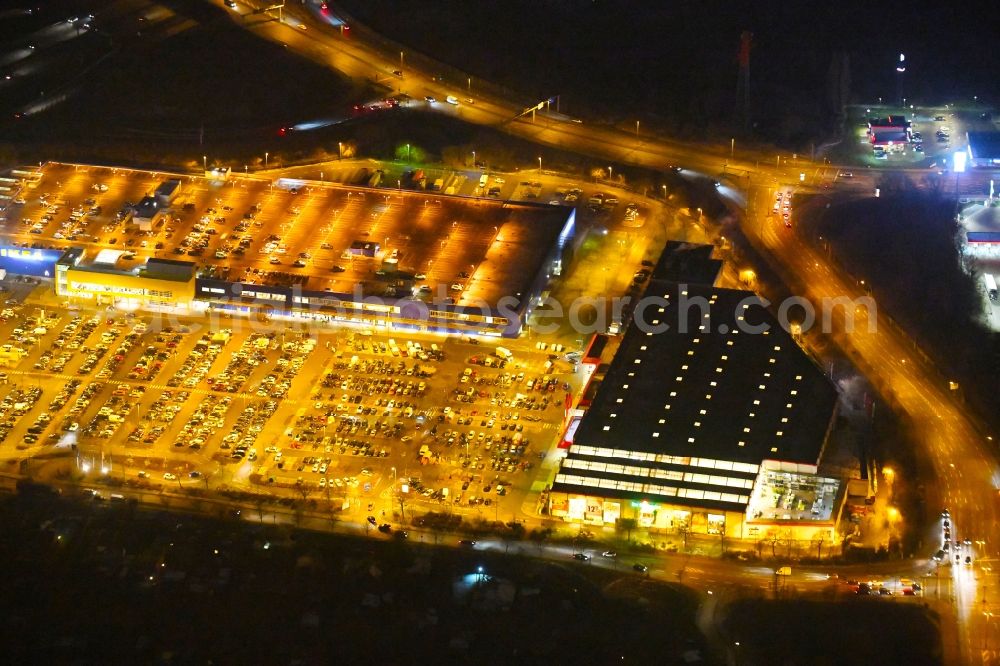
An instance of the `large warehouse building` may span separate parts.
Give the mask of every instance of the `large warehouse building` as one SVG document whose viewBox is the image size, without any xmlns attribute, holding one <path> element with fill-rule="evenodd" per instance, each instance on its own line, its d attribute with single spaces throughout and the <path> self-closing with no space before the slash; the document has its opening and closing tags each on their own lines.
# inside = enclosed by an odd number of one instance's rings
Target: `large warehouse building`
<svg viewBox="0 0 1000 666">
<path fill-rule="evenodd" d="M 54 278 L 57 294 L 68 298 L 91 299 L 132 307 L 215 308 L 244 313 L 374 326 L 516 337 L 541 293 L 571 258 L 577 242 L 574 207 L 380 190 L 295 181 L 230 180 L 49 163 L 32 178 L 33 191 L 26 203 L 12 208 L 1 234 L 17 238 L 30 223 L 31 242 L 9 243 L 8 254 L 0 254 L 0 269 Z M 89 241 L 87 250 L 74 241 Z M 68 198 L 72 213 L 62 208 Z"/>
<path fill-rule="evenodd" d="M 832 384 L 750 292 L 661 280 L 655 275 L 646 291 L 645 326 L 632 321 L 588 409 L 575 428 L 547 499 L 549 515 L 596 525 L 612 524 L 622 518 L 634 519 L 639 527 L 671 531 L 687 530 L 743 537 L 761 536 L 776 525 L 799 526 L 832 542 L 840 491 L 839 481 L 814 476 L 835 417 L 837 394 Z M 691 269 L 713 280 L 712 266 L 702 262 Z M 660 262 L 658 269 L 666 268 L 676 275 L 677 262 Z M 667 331 L 647 330 L 668 325 Z"/>
</svg>

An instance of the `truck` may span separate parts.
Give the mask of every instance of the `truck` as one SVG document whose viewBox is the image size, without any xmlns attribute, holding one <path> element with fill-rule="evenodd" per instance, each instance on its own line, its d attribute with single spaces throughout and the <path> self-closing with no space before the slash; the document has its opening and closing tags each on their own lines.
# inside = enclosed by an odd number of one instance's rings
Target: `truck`
<svg viewBox="0 0 1000 666">
<path fill-rule="evenodd" d="M 513 353 L 508 349 L 499 345 L 495 350 L 495 355 L 505 361 L 510 362 L 513 358 Z"/>
<path fill-rule="evenodd" d="M 986 273 L 983 277 L 987 293 L 991 301 L 997 301 L 998 297 L 998 290 L 996 281 L 993 275 Z"/>
</svg>

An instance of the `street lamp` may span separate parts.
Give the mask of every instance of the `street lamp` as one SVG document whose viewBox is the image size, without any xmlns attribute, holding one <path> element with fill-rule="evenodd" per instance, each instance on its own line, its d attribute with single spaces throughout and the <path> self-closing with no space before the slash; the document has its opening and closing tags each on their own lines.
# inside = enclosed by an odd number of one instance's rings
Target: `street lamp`
<svg viewBox="0 0 1000 666">
<path fill-rule="evenodd" d="M 900 52 L 896 70 L 898 77 L 897 83 L 898 85 L 898 95 L 903 101 L 902 103 L 905 108 L 905 97 L 902 97 L 903 93 L 903 76 L 906 70 L 905 59 L 905 55 Z"/>
<path fill-rule="evenodd" d="M 664 184 L 660 186 L 662 187 L 664 194 L 664 198 L 666 201 L 667 197 L 667 186 Z"/>
<path fill-rule="evenodd" d="M 204 170 L 207 171 L 207 156 L 203 155 L 203 160 Z"/>
<path fill-rule="evenodd" d="M 612 166 L 608 165 L 609 180 L 613 180 L 613 171 Z"/>
<path fill-rule="evenodd" d="M 731 159 L 734 157 L 735 141 L 735 137 L 731 138 Z"/>
<path fill-rule="evenodd" d="M 265 159 L 264 161 L 265 169 L 267 168 L 269 152 L 265 152 Z"/>
<path fill-rule="evenodd" d="M 636 122 L 636 134 L 637 138 L 639 136 L 639 132 L 640 122 L 638 119 Z"/>
<path fill-rule="evenodd" d="M 542 158 L 540 155 L 538 158 L 539 169 L 539 173 L 541 173 L 542 169 Z"/>
<path fill-rule="evenodd" d="M 411 161 L 410 160 L 410 155 L 411 147 L 409 143 L 406 145 L 407 149 L 407 162 Z"/>
<path fill-rule="evenodd" d="M 402 51 L 400 51 L 400 64 L 401 70 L 404 65 L 404 52 Z"/>
<path fill-rule="evenodd" d="M 343 144 L 342 142 L 338 142 L 338 159 L 342 160 L 343 156 Z"/>
</svg>

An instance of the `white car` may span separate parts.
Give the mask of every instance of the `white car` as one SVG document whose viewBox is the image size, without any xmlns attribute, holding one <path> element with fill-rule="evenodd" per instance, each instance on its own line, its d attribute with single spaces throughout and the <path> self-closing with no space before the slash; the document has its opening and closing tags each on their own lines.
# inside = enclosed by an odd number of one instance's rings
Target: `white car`
<svg viewBox="0 0 1000 666">
<path fill-rule="evenodd" d="M 164 480 L 171 481 L 177 480 L 177 476 L 174 474 L 169 472 L 165 472 L 163 476 Z"/>
<path fill-rule="evenodd" d="M 453 105 L 459 105 L 459 101 L 456 97 L 452 95 L 448 95 L 446 98 L 446 102 Z"/>
</svg>

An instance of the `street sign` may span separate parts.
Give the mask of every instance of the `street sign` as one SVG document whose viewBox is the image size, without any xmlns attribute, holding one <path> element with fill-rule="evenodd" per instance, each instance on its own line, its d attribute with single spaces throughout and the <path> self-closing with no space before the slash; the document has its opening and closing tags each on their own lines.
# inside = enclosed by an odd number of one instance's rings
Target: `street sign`
<svg viewBox="0 0 1000 666">
<path fill-rule="evenodd" d="M 370 482 L 365 482 L 364 487 L 363 485 L 364 492 L 370 492 L 372 487 Z"/>
</svg>

